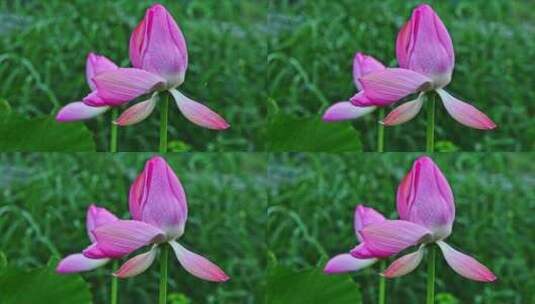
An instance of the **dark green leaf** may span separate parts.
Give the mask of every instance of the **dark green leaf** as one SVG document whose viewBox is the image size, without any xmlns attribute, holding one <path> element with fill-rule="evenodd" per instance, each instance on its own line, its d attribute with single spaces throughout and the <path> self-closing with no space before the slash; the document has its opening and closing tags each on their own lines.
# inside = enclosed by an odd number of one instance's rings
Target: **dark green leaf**
<svg viewBox="0 0 535 304">
<path fill-rule="evenodd" d="M 349 123 L 328 123 L 324 122 L 319 118 L 296 118 L 286 115 L 277 115 L 272 118 L 268 124 L 266 138 L 268 151 L 283 152 L 357 152 L 362 150 L 360 135 Z"/>
<path fill-rule="evenodd" d="M 63 152 L 88 151 L 95 151 L 95 144 L 92 135 L 83 123 L 57 123 L 53 117 L 34 118 L 32 119 L 25 118 L 15 113 L 10 113 L 6 114 L 0 114 L 0 151 L 59 151 Z"/>
<path fill-rule="evenodd" d="M 12 267 L 5 268 L 0 273 L 0 303 L 5 304 L 38 304 L 42 303 L 67 304 L 77 303 L 84 304 L 92 302 L 90 290 L 86 282 L 82 279 L 80 275 L 60 275 L 56 273 L 54 265 L 49 265 L 44 267 L 28 271 Z"/>
<path fill-rule="evenodd" d="M 361 295 L 357 284 L 353 281 L 349 275 L 327 275 L 319 269 L 314 269 L 296 272 L 282 266 L 275 266 L 268 271 L 268 289 L 267 304 L 291 304 L 296 303 L 319 304 L 329 303 L 330 304 L 356 304 L 361 303 Z"/>
</svg>

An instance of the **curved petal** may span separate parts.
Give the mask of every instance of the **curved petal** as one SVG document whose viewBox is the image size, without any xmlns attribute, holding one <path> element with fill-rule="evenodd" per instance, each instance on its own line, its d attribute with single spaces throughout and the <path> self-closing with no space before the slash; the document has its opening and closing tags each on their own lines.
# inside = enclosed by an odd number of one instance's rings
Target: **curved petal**
<svg viewBox="0 0 535 304">
<path fill-rule="evenodd" d="M 214 130 L 224 130 L 230 127 L 230 126 L 221 116 L 202 104 L 192 100 L 174 89 L 171 89 L 170 92 L 172 94 L 179 109 L 186 118 L 193 123 L 202 127 Z"/>
<path fill-rule="evenodd" d="M 188 209 L 186 195 L 178 178 L 172 169 L 162 157 L 156 156 L 147 161 L 143 171 L 136 179 L 130 188 L 129 197 L 129 207 L 133 218 L 155 226 L 165 232 L 168 239 L 173 239 L 181 236 L 184 231 L 188 213 Z"/>
<path fill-rule="evenodd" d="M 93 243 L 97 241 L 92 234 L 91 231 L 100 226 L 112 223 L 119 219 L 113 214 L 105 208 L 98 207 L 92 203 L 88 209 L 86 215 L 86 229 L 88 233 L 90 239 Z"/>
<path fill-rule="evenodd" d="M 96 84 L 99 96 L 110 106 L 118 106 L 140 96 L 151 92 L 157 89 L 165 86 L 166 82 L 162 77 L 140 69 L 130 68 L 119 68 L 119 69 L 102 73 L 93 78 Z"/>
<path fill-rule="evenodd" d="M 104 265 L 110 260 L 106 258 L 100 259 L 91 259 L 86 257 L 80 253 L 72 254 L 66 257 L 60 261 L 56 269 L 56 272 L 61 273 L 73 273 L 89 271 L 95 269 Z"/>
<path fill-rule="evenodd" d="M 355 257 L 363 259 L 368 258 L 384 258 L 394 255 L 411 246 L 413 246 L 425 241 L 431 236 L 431 232 L 423 226 L 411 222 L 400 220 L 385 220 L 384 222 L 368 225 L 360 231 L 363 239 L 363 245 L 352 250 L 351 254 Z"/>
<path fill-rule="evenodd" d="M 434 240 L 446 238 L 451 232 L 453 223 L 455 216 L 455 206 L 453 193 L 447 180 L 438 166 L 434 163 L 432 159 L 426 156 L 422 156 L 415 161 L 409 173 L 407 174 L 398 187 L 396 200 L 397 210 L 402 220 L 406 220 L 423 226 L 432 231 Z"/>
<path fill-rule="evenodd" d="M 409 121 L 415 117 L 420 111 L 422 107 L 424 101 L 422 98 L 423 94 L 421 93 L 416 100 L 410 101 L 402 104 L 389 113 L 386 117 L 382 122 L 385 126 L 393 126 L 402 124 Z"/>
<path fill-rule="evenodd" d="M 356 94 L 352 97 L 351 96 L 350 101 L 354 106 L 361 107 L 373 107 L 374 105 L 372 101 L 368 98 L 363 90 L 362 90 Z"/>
<path fill-rule="evenodd" d="M 417 251 L 403 256 L 395 260 L 382 274 L 384 276 L 388 278 L 393 278 L 403 276 L 411 272 L 416 269 L 421 262 L 424 254 L 424 246 L 420 246 L 420 247 Z"/>
<path fill-rule="evenodd" d="M 107 111 L 110 107 L 91 107 L 82 102 L 74 102 L 68 104 L 61 109 L 56 116 L 56 120 L 60 122 L 68 122 L 85 120 L 90 119 L 102 114 Z"/>
<path fill-rule="evenodd" d="M 90 53 L 87 58 L 86 63 L 86 78 L 89 86 L 93 91 L 96 90 L 96 86 L 93 80 L 94 77 L 99 74 L 106 71 L 114 70 L 119 67 L 109 59 L 104 56 L 98 55 L 94 53 Z"/>
<path fill-rule="evenodd" d="M 396 43 L 396 55 L 399 66 L 402 68 L 409 69 L 409 50 L 410 40 L 412 29 L 412 19 L 411 19 L 403 25 L 399 32 L 397 36 Z"/>
<path fill-rule="evenodd" d="M 118 220 L 116 222 L 98 227 L 92 231 L 97 241 L 96 246 L 92 247 L 88 250 L 87 249 L 83 252 L 86 257 L 95 258 L 105 257 L 114 258 L 119 258 L 147 245 L 160 242 L 164 240 L 165 236 L 164 232 L 154 226 L 143 222 L 131 220 Z"/>
<path fill-rule="evenodd" d="M 373 72 L 381 70 L 386 68 L 382 63 L 373 57 L 359 52 L 355 54 L 353 65 L 353 74 L 354 82 L 356 86 L 359 90 L 362 90 L 362 87 L 358 79 Z"/>
<path fill-rule="evenodd" d="M 375 72 L 361 78 L 360 81 L 362 83 L 366 97 L 371 101 L 369 105 L 384 106 L 391 104 L 411 94 L 430 88 L 432 80 L 426 76 L 410 70 L 397 68 L 391 68 Z"/>
<path fill-rule="evenodd" d="M 158 95 L 154 94 L 151 99 L 138 103 L 129 108 L 123 112 L 120 116 L 114 123 L 120 126 L 127 126 L 136 124 L 146 119 L 154 110 L 158 100 Z"/>
<path fill-rule="evenodd" d="M 340 254 L 330 259 L 324 268 L 324 272 L 330 274 L 350 272 L 357 271 L 370 266 L 377 262 L 377 259 L 371 258 L 373 259 L 358 259 L 349 254 Z"/>
<path fill-rule="evenodd" d="M 338 102 L 329 107 L 324 114 L 322 119 L 327 122 L 333 122 L 349 120 L 356 119 L 372 112 L 377 108 L 375 107 L 361 107 L 355 106 L 350 102 L 346 101 L 344 102 Z"/>
<path fill-rule="evenodd" d="M 98 91 L 95 90 L 90 93 L 85 97 L 82 100 L 85 105 L 92 107 L 108 107 L 108 105 L 104 99 L 99 95 Z"/>
<path fill-rule="evenodd" d="M 216 282 L 223 282 L 228 280 L 229 278 L 219 267 L 204 257 L 192 252 L 188 250 L 178 243 L 174 241 L 168 242 L 172 247 L 178 260 L 183 267 L 190 273 L 195 276 L 204 280 Z"/>
<path fill-rule="evenodd" d="M 436 91 L 440 96 L 445 107 L 447 111 L 455 120 L 464 125 L 473 128 L 483 130 L 491 130 L 496 128 L 496 124 L 487 116 L 483 113 L 471 105 L 460 100 L 455 98 L 444 90 L 440 89 Z"/>
<path fill-rule="evenodd" d="M 458 251 L 454 249 L 443 241 L 438 241 L 437 243 L 441 250 L 449 266 L 456 272 L 460 275 L 466 278 L 477 281 L 486 282 L 491 282 L 496 280 L 496 276 L 486 267 L 473 258 Z"/>
<path fill-rule="evenodd" d="M 357 237 L 359 241 L 363 241 L 360 235 L 360 230 L 367 226 L 371 224 L 378 223 L 382 222 L 386 220 L 382 214 L 376 210 L 372 208 L 360 204 L 355 208 L 354 215 L 354 230 Z"/>
<path fill-rule="evenodd" d="M 153 263 L 158 252 L 157 247 L 153 246 L 150 251 L 146 252 L 147 253 L 140 254 L 130 259 L 121 266 L 119 270 L 118 270 L 112 275 L 122 278 L 127 278 L 136 276 L 142 273 L 148 269 Z"/>
</svg>

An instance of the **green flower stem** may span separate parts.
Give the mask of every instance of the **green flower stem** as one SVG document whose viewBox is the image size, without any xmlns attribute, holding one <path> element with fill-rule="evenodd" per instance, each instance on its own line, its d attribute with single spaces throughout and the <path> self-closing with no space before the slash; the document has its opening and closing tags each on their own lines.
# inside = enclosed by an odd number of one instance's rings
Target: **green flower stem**
<svg viewBox="0 0 535 304">
<path fill-rule="evenodd" d="M 117 304 L 118 302 L 118 279 L 116 276 L 112 276 L 111 283 L 111 296 L 110 303 L 113 304 Z M 117 270 L 118 266 L 118 262 L 114 260 L 113 265 L 113 270 L 114 272 Z"/>
<path fill-rule="evenodd" d="M 385 128 L 383 124 L 379 123 L 378 127 L 377 136 L 377 152 L 384 152 L 384 138 Z M 384 119 L 385 113 L 384 107 L 380 107 L 378 113 L 378 117 L 380 122 Z"/>
<path fill-rule="evenodd" d="M 160 275 L 159 298 L 159 304 L 166 304 L 167 298 L 167 290 L 168 268 L 168 262 L 169 248 L 168 244 L 163 244 L 161 249 L 160 262 Z"/>
<path fill-rule="evenodd" d="M 160 137 L 159 152 L 162 153 L 166 153 L 168 148 L 168 142 L 167 144 L 168 136 L 168 109 L 169 99 L 169 95 L 166 91 L 163 98 L 160 103 L 160 115 L 161 113 L 160 122 Z"/>
<path fill-rule="evenodd" d="M 379 279 L 379 292 L 378 303 L 381 304 L 385 304 L 386 302 L 386 279 L 385 277 L 381 275 Z M 381 271 L 384 271 L 386 267 L 386 264 L 384 260 L 380 262 L 380 267 Z"/>
<path fill-rule="evenodd" d="M 118 117 L 118 108 L 114 107 L 113 109 L 112 107 L 111 118 L 110 141 L 110 152 L 117 152 L 117 148 L 118 144 L 117 145 L 118 130 L 118 126 L 114 123 Z"/>
<path fill-rule="evenodd" d="M 427 118 L 426 147 L 426 152 L 431 153 L 435 152 L 434 151 L 434 144 L 435 122 L 435 112 L 436 98 L 436 94 L 434 93 L 430 93 L 429 101 L 427 103 Z"/>
<path fill-rule="evenodd" d="M 429 249 L 428 264 L 427 285 L 427 297 L 426 304 L 434 304 L 435 294 L 435 268 L 436 246 L 432 245 L 431 245 Z"/>
</svg>

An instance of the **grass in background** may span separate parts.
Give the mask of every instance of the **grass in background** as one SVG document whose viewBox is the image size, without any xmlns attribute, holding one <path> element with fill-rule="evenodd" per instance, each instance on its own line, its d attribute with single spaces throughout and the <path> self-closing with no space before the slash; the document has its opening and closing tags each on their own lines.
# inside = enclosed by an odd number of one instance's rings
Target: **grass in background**
<svg viewBox="0 0 535 304">
<path fill-rule="evenodd" d="M 128 41 L 132 30 L 143 17 L 145 9 L 155 2 L 150 0 L 137 1 L 125 0 L 76 0 L 72 1 L 56 0 L 0 0 L 0 99 L 7 99 L 15 111 L 31 117 L 57 113 L 60 106 L 83 98 L 89 91 L 85 78 L 85 62 L 87 54 L 91 51 L 104 54 L 122 66 L 129 66 L 128 51 Z M 236 0 L 216 1 L 162 0 L 182 28 L 189 47 L 190 63 L 186 81 L 180 89 L 193 99 L 205 102 L 229 121 L 233 128 L 223 133 L 206 130 L 192 124 L 184 119 L 175 106 L 171 104 L 170 119 L 170 132 L 171 150 L 187 148 L 192 150 L 224 151 L 229 150 L 249 151 L 254 149 L 253 138 L 262 122 L 261 110 L 265 100 L 266 16 L 267 5 L 250 0 Z M 158 142 L 159 116 L 156 111 L 148 120 L 136 126 L 120 129 L 120 149 L 124 151 L 156 150 Z M 87 123 L 95 133 L 99 150 L 107 150 L 109 116 Z"/>
<path fill-rule="evenodd" d="M 45 264 L 51 256 L 78 252 L 89 244 L 85 226 L 85 212 L 90 203 L 94 203 L 107 208 L 122 218 L 128 218 L 127 194 L 132 181 L 142 169 L 145 161 L 152 156 L 144 153 L 98 154 L 22 154 L 0 155 L 0 190 L 0 249 L 6 253 L 9 264 L 29 268 Z M 232 279 L 228 283 L 222 284 L 209 283 L 196 278 L 187 273 L 173 256 L 169 261 L 169 294 L 183 294 L 194 303 L 263 303 L 260 295 L 265 265 L 265 210 L 266 206 L 265 177 L 265 157 L 261 154 L 172 154 L 165 157 L 180 178 L 187 194 L 190 212 L 185 234 L 182 239 L 183 244 L 208 257 L 222 267 Z M 146 272 L 135 278 L 120 281 L 120 303 L 153 303 L 157 300 L 158 280 L 158 262 Z M 110 263 L 104 268 L 84 274 L 84 278 L 91 283 L 94 303 L 108 303 Z"/>
<path fill-rule="evenodd" d="M 534 149 L 535 122 L 532 118 L 535 111 L 535 81 L 532 76 L 535 72 L 535 2 L 519 0 L 451 0 L 445 1 L 429 0 L 446 25 L 452 37 L 456 53 L 456 65 L 453 81 L 447 88 L 454 95 L 461 96 L 489 115 L 500 126 L 495 132 L 483 132 L 470 129 L 457 123 L 447 115 L 441 104 L 437 116 L 437 137 L 441 149 L 459 149 L 463 151 L 529 151 Z M 355 52 L 361 51 L 372 55 L 390 66 L 395 66 L 395 38 L 402 24 L 408 20 L 411 10 L 422 1 L 376 0 L 361 1 L 351 0 L 278 0 L 270 2 L 269 19 L 270 34 L 268 39 L 269 65 L 268 93 L 278 104 L 282 111 L 300 116 L 320 116 L 329 105 L 337 101 L 346 100 L 356 92 L 352 77 L 352 62 Z M 421 113 L 416 119 L 403 126 L 386 128 L 387 151 L 416 151 L 425 149 L 425 114 Z M 374 150 L 376 115 L 369 115 L 353 124 L 364 136 L 365 150 Z"/>
<path fill-rule="evenodd" d="M 496 273 L 498 280 L 493 284 L 481 284 L 460 277 L 449 268 L 440 254 L 437 271 L 437 291 L 443 299 L 454 297 L 459 301 L 442 303 L 508 303 L 515 304 L 532 303 L 535 287 L 534 266 L 535 238 L 532 228 L 535 224 L 532 214 L 535 207 L 535 167 L 532 154 L 523 153 L 494 154 L 464 153 L 460 154 L 439 154 L 432 156 L 448 179 L 456 198 L 456 218 L 452 234 L 448 239 L 448 243 L 477 258 Z M 397 153 L 375 154 L 288 154 L 271 157 L 268 167 L 270 188 L 268 192 L 268 248 L 281 264 L 297 269 L 324 266 L 328 258 L 353 248 L 357 241 L 353 231 L 353 210 L 358 203 L 364 203 L 379 210 L 390 218 L 395 218 L 395 191 L 403 176 L 407 173 L 418 154 L 401 154 Z M 426 270 L 424 262 L 416 271 L 404 277 L 388 281 L 387 303 L 422 303 L 425 297 Z M 376 303 L 378 272 L 377 264 L 370 268 L 354 274 L 354 278 L 361 287 L 364 303 Z"/>
</svg>

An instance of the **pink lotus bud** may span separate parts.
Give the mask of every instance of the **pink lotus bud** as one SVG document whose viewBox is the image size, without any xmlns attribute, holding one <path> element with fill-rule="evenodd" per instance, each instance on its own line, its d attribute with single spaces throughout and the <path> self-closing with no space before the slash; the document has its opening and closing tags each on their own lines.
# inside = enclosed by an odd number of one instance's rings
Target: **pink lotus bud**
<svg viewBox="0 0 535 304">
<path fill-rule="evenodd" d="M 183 234 L 185 225 L 187 218 L 187 205 L 185 193 L 179 180 L 173 171 L 162 157 L 154 157 L 147 162 L 143 171 L 136 179 L 131 187 L 129 195 L 129 202 L 130 212 L 134 220 L 141 221 L 154 226 L 165 232 L 167 239 L 175 239 Z"/>
<path fill-rule="evenodd" d="M 455 62 L 455 58 L 453 46 L 451 38 L 445 26 L 438 16 L 429 5 L 424 4 L 419 6 L 414 10 L 410 20 L 403 26 L 398 35 L 396 45 L 397 58 L 401 68 L 409 69 L 423 74 L 434 80 L 433 81 L 434 88 L 441 88 L 447 85 L 451 80 Z"/>
<path fill-rule="evenodd" d="M 186 43 L 180 28 L 165 7 L 159 4 L 156 4 L 148 9 L 144 18 L 132 33 L 130 41 L 130 58 L 134 67 L 140 69 L 156 74 L 167 80 L 167 88 L 173 88 L 179 86 L 184 82 L 186 72 L 188 65 L 188 55 Z"/>
<path fill-rule="evenodd" d="M 451 232 L 453 223 L 455 216 L 455 207 L 453 193 L 446 179 L 440 170 L 429 157 L 424 156 L 417 159 L 414 163 L 412 168 L 402 181 L 398 188 L 397 195 L 397 209 L 401 219 L 421 225 L 431 231 L 433 240 L 440 240 L 446 238 Z"/>
</svg>

